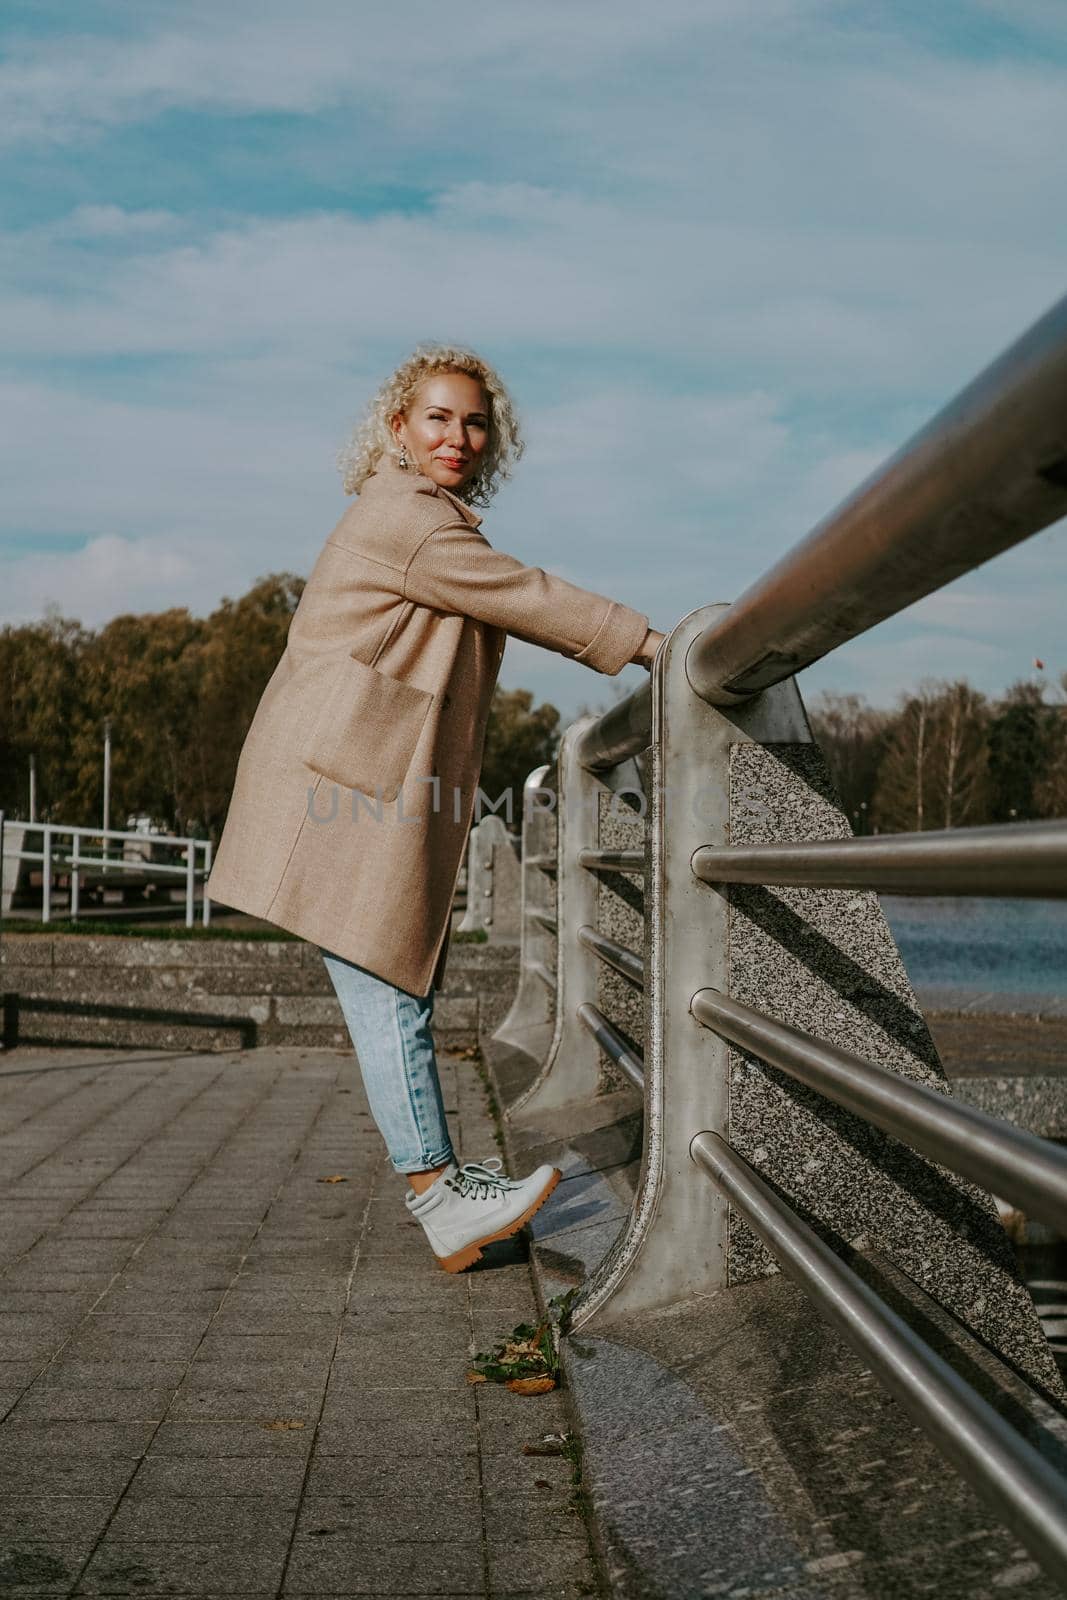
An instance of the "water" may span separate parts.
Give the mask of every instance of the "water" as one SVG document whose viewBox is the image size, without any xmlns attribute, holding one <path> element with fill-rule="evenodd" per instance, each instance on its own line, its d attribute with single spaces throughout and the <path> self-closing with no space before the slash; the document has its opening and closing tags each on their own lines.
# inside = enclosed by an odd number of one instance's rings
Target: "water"
<svg viewBox="0 0 1067 1600">
<path fill-rule="evenodd" d="M 883 896 L 880 901 L 914 986 L 940 985 L 959 990 L 1023 997 L 1022 1009 L 1041 1009 L 1042 997 L 1067 998 L 1067 902 L 982 898 L 938 898 Z M 1038 1244 L 1016 1244 L 1017 1268 L 1033 1299 L 1041 1325 L 1061 1373 L 1067 1378 L 1067 1240 L 1051 1240 Z"/>
<path fill-rule="evenodd" d="M 933 898 L 883 896 L 880 900 L 913 985 L 941 984 L 978 991 L 1067 997 L 1067 902 L 984 898 Z"/>
</svg>

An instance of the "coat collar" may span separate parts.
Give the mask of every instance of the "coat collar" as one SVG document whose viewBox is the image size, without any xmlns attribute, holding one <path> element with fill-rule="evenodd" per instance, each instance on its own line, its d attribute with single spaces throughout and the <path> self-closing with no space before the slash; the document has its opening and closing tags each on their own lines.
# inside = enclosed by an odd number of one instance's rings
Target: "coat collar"
<svg viewBox="0 0 1067 1600">
<path fill-rule="evenodd" d="M 373 480 L 379 481 L 382 488 L 393 490 L 431 493 L 449 502 L 471 526 L 478 527 L 483 519 L 460 497 L 436 483 L 425 474 L 400 468 L 393 456 L 383 451 L 372 476 Z"/>
</svg>

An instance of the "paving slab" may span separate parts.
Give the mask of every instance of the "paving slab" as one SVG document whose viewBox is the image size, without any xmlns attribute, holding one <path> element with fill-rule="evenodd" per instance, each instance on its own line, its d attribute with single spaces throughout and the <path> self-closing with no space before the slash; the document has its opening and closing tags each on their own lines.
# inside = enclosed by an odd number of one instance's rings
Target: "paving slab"
<svg viewBox="0 0 1067 1600">
<path fill-rule="evenodd" d="M 404 1185 L 388 1167 L 349 1051 L 296 1046 L 200 1055 L 169 1050 L 17 1049 L 0 1058 L 0 1589 L 8 1596 L 189 1596 L 199 1600 L 278 1600 L 284 1596 L 587 1596 L 602 1593 L 569 1460 L 525 1455 L 523 1446 L 570 1425 L 561 1394 L 530 1399 L 465 1381 L 472 1355 L 538 1314 L 525 1242 L 494 1246 L 476 1270 L 453 1277 L 441 1272 L 402 1204 Z M 442 1053 L 442 1082 L 464 1159 L 481 1160 L 497 1148 L 496 1131 L 474 1062 Z"/>
</svg>

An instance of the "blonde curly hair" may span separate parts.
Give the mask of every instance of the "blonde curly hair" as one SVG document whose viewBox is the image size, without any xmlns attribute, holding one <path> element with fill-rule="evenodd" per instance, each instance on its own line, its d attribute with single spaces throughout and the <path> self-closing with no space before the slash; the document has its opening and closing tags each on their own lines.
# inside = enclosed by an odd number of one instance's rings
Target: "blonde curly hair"
<svg viewBox="0 0 1067 1600">
<path fill-rule="evenodd" d="M 407 412 L 423 379 L 440 372 L 465 373 L 480 382 L 487 396 L 489 412 L 489 439 L 477 470 L 462 488 L 461 497 L 472 505 L 487 506 L 501 483 L 525 450 L 511 396 L 497 373 L 485 360 L 469 349 L 438 344 L 420 344 L 381 386 L 369 404 L 362 419 L 336 457 L 346 495 L 356 493 L 375 470 L 383 453 L 398 454 L 390 422 L 398 414 Z"/>
</svg>

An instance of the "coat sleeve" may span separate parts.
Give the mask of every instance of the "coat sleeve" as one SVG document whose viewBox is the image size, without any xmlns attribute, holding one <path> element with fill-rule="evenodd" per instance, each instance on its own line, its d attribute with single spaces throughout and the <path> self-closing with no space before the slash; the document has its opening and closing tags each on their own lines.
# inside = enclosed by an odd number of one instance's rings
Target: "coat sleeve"
<svg viewBox="0 0 1067 1600">
<path fill-rule="evenodd" d="M 635 655 L 649 629 L 648 617 L 621 603 L 579 587 L 492 547 L 481 534 L 464 521 L 438 527 L 419 544 L 404 573 L 404 597 L 420 604 L 476 618 L 520 638 L 558 652 L 603 673 L 615 676 Z"/>
</svg>

